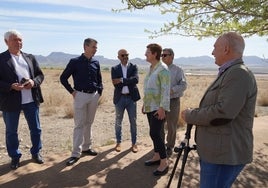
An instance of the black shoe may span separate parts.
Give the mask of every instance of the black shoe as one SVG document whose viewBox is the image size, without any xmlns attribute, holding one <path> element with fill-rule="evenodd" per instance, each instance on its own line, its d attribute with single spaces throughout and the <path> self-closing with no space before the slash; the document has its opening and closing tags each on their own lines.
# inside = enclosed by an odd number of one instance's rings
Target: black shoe
<svg viewBox="0 0 268 188">
<path fill-rule="evenodd" d="M 144 165 L 145 163 L 145 167 L 146 166 L 159 165 L 160 164 L 160 160 L 153 161 L 149 160 L 147 161 L 145 161 Z"/>
<path fill-rule="evenodd" d="M 161 176 L 167 174 L 169 167 L 168 169 L 168 165 L 163 171 L 156 170 L 153 172 L 154 176 Z"/>
<path fill-rule="evenodd" d="M 70 166 L 77 162 L 79 159 L 78 157 L 70 157 L 66 163 L 67 166 Z"/>
<path fill-rule="evenodd" d="M 35 163 L 39 164 L 43 164 L 44 162 L 44 161 L 41 155 L 38 153 L 39 154 L 32 155 L 32 158 Z"/>
<path fill-rule="evenodd" d="M 20 165 L 19 160 L 21 159 L 17 158 L 12 158 L 10 166 L 10 168 L 14 170 L 18 168 Z"/>
<path fill-rule="evenodd" d="M 95 151 L 91 149 L 87 149 L 89 150 L 82 151 L 82 154 L 87 155 L 96 156 L 98 153 Z"/>
<path fill-rule="evenodd" d="M 167 155 L 170 157 L 172 155 L 173 149 L 174 148 L 168 147 L 167 146 L 166 151 Z"/>
</svg>

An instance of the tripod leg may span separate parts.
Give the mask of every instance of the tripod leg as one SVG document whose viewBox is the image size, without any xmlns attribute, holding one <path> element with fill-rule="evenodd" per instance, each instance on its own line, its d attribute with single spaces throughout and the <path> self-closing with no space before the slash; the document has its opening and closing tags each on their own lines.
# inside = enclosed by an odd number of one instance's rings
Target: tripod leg
<svg viewBox="0 0 268 188">
<path fill-rule="evenodd" d="M 169 180 L 167 187 L 168 188 L 170 187 L 172 180 L 176 170 L 179 160 L 183 150 L 184 149 L 180 148 L 178 153 L 177 158 L 176 160 L 171 174 Z"/>
<path fill-rule="evenodd" d="M 184 153 L 182 163 L 181 170 L 178 183 L 177 188 L 180 188 L 181 187 L 182 179 L 184 172 L 185 165 L 187 161 L 188 154 L 190 151 L 191 150 L 189 146 L 186 146 L 184 149 Z"/>
</svg>

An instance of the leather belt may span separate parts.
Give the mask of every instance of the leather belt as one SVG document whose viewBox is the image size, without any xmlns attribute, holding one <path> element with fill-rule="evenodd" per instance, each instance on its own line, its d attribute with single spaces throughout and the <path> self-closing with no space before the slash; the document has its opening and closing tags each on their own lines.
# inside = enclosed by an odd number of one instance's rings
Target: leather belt
<svg viewBox="0 0 268 188">
<path fill-rule="evenodd" d="M 131 94 L 127 93 L 120 93 L 125 96 L 129 96 Z"/>
<path fill-rule="evenodd" d="M 83 93 L 86 93 L 91 94 L 96 92 L 97 91 L 87 90 L 76 90 Z"/>
</svg>

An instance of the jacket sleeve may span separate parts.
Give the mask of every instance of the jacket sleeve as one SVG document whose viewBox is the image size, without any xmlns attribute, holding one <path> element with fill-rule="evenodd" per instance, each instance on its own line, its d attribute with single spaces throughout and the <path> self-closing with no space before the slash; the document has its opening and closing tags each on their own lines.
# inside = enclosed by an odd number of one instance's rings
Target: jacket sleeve
<svg viewBox="0 0 268 188">
<path fill-rule="evenodd" d="M 33 66 L 32 70 L 33 68 L 32 78 L 34 82 L 34 87 L 40 87 L 40 86 L 42 83 L 44 79 L 44 75 L 35 57 L 31 54 L 28 55 L 31 60 Z"/>
<path fill-rule="evenodd" d="M 233 120 L 239 113 L 245 104 L 248 97 L 249 97 L 250 93 L 254 89 L 250 83 L 252 79 L 248 75 L 247 71 L 243 69 L 237 69 L 237 68 L 226 72 L 222 79 L 214 84 L 208 89 L 203 98 L 200 104 L 200 107 L 187 112 L 186 115 L 186 119 L 187 123 L 198 125 L 205 125 L 210 126 L 221 125 L 226 124 Z"/>
<path fill-rule="evenodd" d="M 129 77 L 125 78 L 123 78 L 123 86 L 134 85 L 135 85 L 139 82 L 138 69 L 136 65 L 130 64 L 130 69 L 129 67 L 128 72 L 131 72 L 126 74 L 130 75 Z"/>
</svg>

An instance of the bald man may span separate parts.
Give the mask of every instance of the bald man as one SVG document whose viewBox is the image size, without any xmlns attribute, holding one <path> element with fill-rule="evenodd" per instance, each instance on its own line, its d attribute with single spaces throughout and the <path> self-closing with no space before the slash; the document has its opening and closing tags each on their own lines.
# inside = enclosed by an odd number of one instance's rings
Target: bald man
<svg viewBox="0 0 268 188">
<path fill-rule="evenodd" d="M 201 169 L 200 178 L 200 188 L 227 188 L 231 187 L 233 183 L 246 164 L 252 162 L 253 156 L 253 132 L 252 132 L 257 92 L 257 88 L 256 81 L 253 74 L 245 65 L 242 59 L 245 43 L 243 37 L 234 32 L 229 32 L 222 35 L 216 40 L 212 54 L 215 58 L 215 62 L 219 67 L 219 71 L 218 76 L 214 82 L 208 88 L 200 102 L 199 108 L 182 110 L 182 117 L 187 123 L 196 125 L 196 136 L 197 150 L 200 157 L 200 165 Z"/>
<path fill-rule="evenodd" d="M 129 118 L 131 137 L 132 144 L 131 149 L 135 154 L 138 150 L 136 142 L 137 134 L 137 130 L 136 117 L 137 119 L 136 110 L 137 106 L 136 103 L 140 98 L 139 90 L 137 86 L 139 79 L 137 66 L 128 61 L 129 59 L 128 57 L 129 55 L 126 49 L 120 49 L 118 52 L 118 58 L 120 61 L 120 63 L 112 68 L 111 71 L 112 82 L 114 86 L 114 91 L 113 102 L 115 106 L 116 113 L 115 124 L 115 132 L 117 144 L 116 143 L 115 149 L 117 152 L 121 152 L 122 130 L 122 122 L 125 110 L 127 111 Z"/>
</svg>

